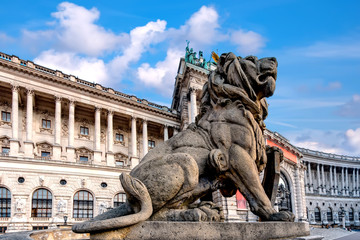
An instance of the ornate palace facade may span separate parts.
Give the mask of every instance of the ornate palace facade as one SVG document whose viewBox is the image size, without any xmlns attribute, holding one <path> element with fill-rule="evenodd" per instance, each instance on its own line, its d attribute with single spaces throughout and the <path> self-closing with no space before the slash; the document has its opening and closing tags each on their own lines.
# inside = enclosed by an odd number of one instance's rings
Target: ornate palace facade
<svg viewBox="0 0 360 240">
<path fill-rule="evenodd" d="M 118 178 L 122 172 L 129 172 L 149 150 L 186 128 L 195 119 L 198 112 L 202 88 L 207 79 L 208 73 L 216 66 L 201 59 L 180 59 L 178 71 L 175 81 L 173 100 L 171 109 L 133 96 L 50 69 L 0 52 L 0 109 L 1 113 L 0 128 L 0 232 L 48 228 L 64 223 L 64 218 L 70 224 L 87 219 L 118 205 L 126 199 Z M 280 147 L 284 152 L 285 159 L 281 164 L 281 177 L 277 205 L 278 210 L 291 210 L 295 215 L 297 220 L 303 220 L 308 215 L 312 223 L 324 222 L 326 207 L 331 207 L 335 212 L 343 205 L 348 212 L 349 223 L 358 224 L 358 198 L 359 194 L 358 175 L 358 159 L 339 159 L 334 155 L 325 155 L 320 157 L 305 149 L 298 149 L 278 133 L 266 131 L 265 136 L 267 145 Z M 217 192 L 211 197 L 214 201 L 222 204 L 227 221 L 255 221 L 256 217 L 248 209 L 247 203 L 240 193 L 231 198 L 224 198 Z M 354 221 L 351 216 L 350 206 L 353 210 Z M 328 214 L 325 221 L 332 222 Z M 323 175 L 319 178 L 320 168 Z"/>
<path fill-rule="evenodd" d="M 308 219 L 311 224 L 341 224 L 344 217 L 346 226 L 360 226 L 359 218 L 360 206 L 360 186 L 359 180 L 360 158 L 326 153 L 304 149 L 300 149 L 303 155 L 303 162 L 307 167 L 305 180 L 306 202 Z"/>
</svg>

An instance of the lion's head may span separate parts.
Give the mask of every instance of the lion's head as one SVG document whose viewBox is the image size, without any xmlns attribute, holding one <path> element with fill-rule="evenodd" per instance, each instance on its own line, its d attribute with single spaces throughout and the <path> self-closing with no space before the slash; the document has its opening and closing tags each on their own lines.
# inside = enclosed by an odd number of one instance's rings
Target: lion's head
<svg viewBox="0 0 360 240">
<path fill-rule="evenodd" d="M 245 90 L 249 98 L 254 101 L 259 100 L 263 98 L 272 96 L 275 90 L 275 83 L 277 75 L 277 63 L 276 58 L 265 58 L 259 59 L 254 56 L 249 56 L 244 58 L 236 57 L 233 53 L 221 54 L 221 56 L 215 73 L 215 75 L 217 71 L 224 79 L 224 84 L 229 84 L 242 89 Z"/>
<path fill-rule="evenodd" d="M 228 99 L 233 101 L 238 100 L 242 101 L 244 104 L 251 112 L 262 120 L 266 119 L 267 113 L 267 104 L 265 98 L 272 96 L 275 90 L 277 71 L 277 63 L 276 58 L 265 58 L 259 59 L 253 56 L 249 56 L 244 58 L 236 57 L 232 52 L 222 54 L 218 62 L 217 69 L 210 74 L 208 83 L 204 85 L 202 101 L 202 111 L 206 110 L 207 108 L 224 100 Z"/>
</svg>

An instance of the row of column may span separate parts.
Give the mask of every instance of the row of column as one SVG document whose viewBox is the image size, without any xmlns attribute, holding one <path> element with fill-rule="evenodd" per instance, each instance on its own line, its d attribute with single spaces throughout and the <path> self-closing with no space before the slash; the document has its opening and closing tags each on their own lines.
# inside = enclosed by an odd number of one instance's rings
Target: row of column
<svg viewBox="0 0 360 240">
<path fill-rule="evenodd" d="M 12 137 L 10 140 L 10 156 L 17 156 L 19 151 L 19 138 L 18 134 L 19 118 L 18 110 L 19 102 L 18 100 L 19 96 L 19 87 L 15 85 L 12 88 L 12 115 L 11 119 L 12 123 Z M 34 157 L 34 146 L 32 132 L 33 134 L 33 102 L 34 92 L 31 90 L 27 90 L 26 122 L 26 141 L 24 141 L 25 155 L 27 157 Z M 55 96 L 55 118 L 54 135 L 53 158 L 56 159 L 61 159 L 61 103 L 62 101 L 61 97 Z M 70 99 L 69 102 L 68 137 L 68 146 L 66 147 L 68 159 L 74 159 L 75 150 L 74 143 L 75 110 L 75 101 Z M 101 162 L 101 108 L 96 106 L 95 108 L 94 145 L 94 162 Z M 107 114 L 107 159 L 113 160 L 113 134 L 113 120 L 114 112 L 108 109 Z M 131 124 L 131 157 L 138 157 L 137 148 L 136 117 L 132 117 Z M 144 156 L 148 151 L 148 130 L 147 128 L 148 124 L 146 119 L 142 119 L 143 127 L 143 146 Z M 168 126 L 164 125 L 164 141 L 168 140 Z M 178 132 L 174 129 L 174 135 Z"/>
<path fill-rule="evenodd" d="M 352 189 L 350 189 L 349 178 L 349 168 L 343 167 L 329 166 L 329 176 L 330 184 L 329 193 L 332 195 L 338 195 L 349 196 L 351 192 L 353 196 L 360 196 L 359 175 L 359 169 L 353 168 L 351 172 L 352 174 Z M 327 194 L 326 177 L 325 178 L 324 165 L 322 164 L 316 164 L 317 180 L 317 184 L 318 182 L 317 190 L 319 194 Z M 306 190 L 310 193 L 314 193 L 314 187 L 311 166 L 310 161 L 307 164 L 307 172 L 305 172 L 305 180 Z M 339 183 L 337 177 L 337 168 L 341 168 L 341 188 L 339 187 Z"/>
</svg>

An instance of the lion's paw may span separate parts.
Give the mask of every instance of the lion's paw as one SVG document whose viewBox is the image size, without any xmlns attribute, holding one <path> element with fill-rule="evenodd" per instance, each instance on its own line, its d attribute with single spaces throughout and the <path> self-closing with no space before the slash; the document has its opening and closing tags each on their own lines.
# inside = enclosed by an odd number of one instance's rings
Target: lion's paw
<svg viewBox="0 0 360 240">
<path fill-rule="evenodd" d="M 295 218 L 295 215 L 292 213 L 288 211 L 279 211 L 281 212 L 277 212 L 271 215 L 269 219 L 271 221 L 282 221 L 293 222 Z"/>
</svg>

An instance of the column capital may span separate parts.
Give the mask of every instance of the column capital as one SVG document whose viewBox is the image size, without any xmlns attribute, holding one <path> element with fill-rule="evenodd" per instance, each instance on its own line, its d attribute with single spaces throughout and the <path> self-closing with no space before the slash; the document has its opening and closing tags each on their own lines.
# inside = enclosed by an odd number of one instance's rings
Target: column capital
<svg viewBox="0 0 360 240">
<path fill-rule="evenodd" d="M 62 101 L 62 97 L 58 95 L 54 95 L 54 98 L 56 102 L 61 102 Z"/>
<path fill-rule="evenodd" d="M 193 87 L 191 87 L 190 86 L 189 91 L 191 94 L 195 94 L 201 90 Z"/>
<path fill-rule="evenodd" d="M 114 115 L 114 110 L 112 109 L 107 109 L 107 114 L 110 115 Z"/>
<path fill-rule="evenodd" d="M 99 111 L 101 111 L 103 109 L 99 106 L 97 105 L 96 104 L 94 108 L 96 112 Z"/>
<path fill-rule="evenodd" d="M 131 115 L 131 119 L 136 121 L 137 120 L 137 116 L 133 115 Z"/>
<path fill-rule="evenodd" d="M 33 96 L 34 94 L 34 90 L 31 88 L 26 88 L 27 95 Z"/>
<path fill-rule="evenodd" d="M 68 99 L 69 101 L 69 105 L 74 106 L 76 105 L 76 101 L 74 99 L 70 98 Z"/>
<path fill-rule="evenodd" d="M 17 92 L 18 91 L 20 86 L 16 83 L 12 83 L 11 86 L 13 92 Z"/>
<path fill-rule="evenodd" d="M 147 118 L 143 118 L 142 121 L 143 123 L 147 123 L 148 121 L 148 119 Z"/>
<path fill-rule="evenodd" d="M 169 126 L 167 124 L 163 124 L 164 128 L 168 128 Z"/>
</svg>

